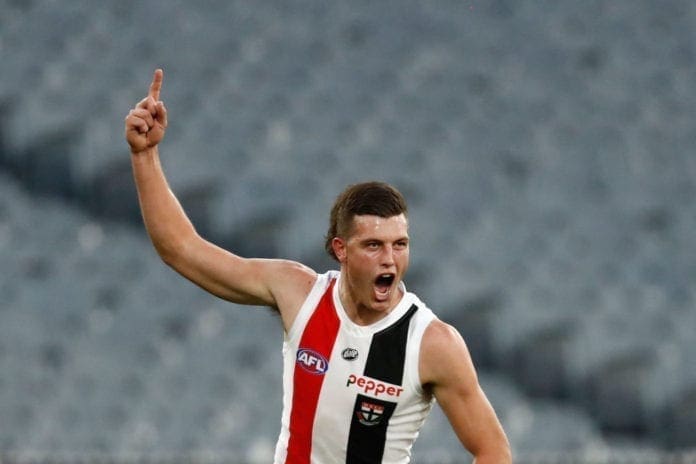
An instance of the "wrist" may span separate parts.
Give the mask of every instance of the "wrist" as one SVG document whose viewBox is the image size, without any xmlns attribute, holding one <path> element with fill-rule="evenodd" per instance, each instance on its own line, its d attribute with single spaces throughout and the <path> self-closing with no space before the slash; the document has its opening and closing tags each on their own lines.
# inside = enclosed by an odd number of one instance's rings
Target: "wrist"
<svg viewBox="0 0 696 464">
<path fill-rule="evenodd" d="M 140 158 L 145 157 L 151 157 L 156 155 L 157 153 L 157 147 L 155 146 L 151 146 L 153 147 L 149 147 L 139 150 L 135 149 L 131 147 L 131 156 L 134 157 Z"/>
</svg>

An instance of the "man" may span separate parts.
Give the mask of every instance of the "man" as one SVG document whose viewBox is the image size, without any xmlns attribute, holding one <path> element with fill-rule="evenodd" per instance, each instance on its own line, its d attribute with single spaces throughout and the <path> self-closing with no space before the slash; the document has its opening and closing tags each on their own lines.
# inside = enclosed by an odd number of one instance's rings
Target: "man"
<svg viewBox="0 0 696 464">
<path fill-rule="evenodd" d="M 348 187 L 338 198 L 332 210 L 326 249 L 340 264 L 340 270 L 319 275 L 304 265 L 286 260 L 246 259 L 220 248 L 199 236 L 169 187 L 160 164 L 158 149 L 167 125 L 167 111 L 159 96 L 164 73 L 156 70 L 148 94 L 125 118 L 125 135 L 130 146 L 133 171 L 146 229 L 158 253 L 169 266 L 210 293 L 235 303 L 268 306 L 278 311 L 285 331 L 284 354 L 284 403 L 281 432 L 276 448 L 275 463 L 409 463 L 411 447 L 435 398 L 443 409 L 462 445 L 474 455 L 477 464 L 511 462 L 509 445 L 501 425 L 480 386 L 466 345 L 456 330 L 439 320 L 415 295 L 407 291 L 402 281 L 409 264 L 409 242 L 406 204 L 398 191 L 385 183 L 371 182 Z"/>
</svg>

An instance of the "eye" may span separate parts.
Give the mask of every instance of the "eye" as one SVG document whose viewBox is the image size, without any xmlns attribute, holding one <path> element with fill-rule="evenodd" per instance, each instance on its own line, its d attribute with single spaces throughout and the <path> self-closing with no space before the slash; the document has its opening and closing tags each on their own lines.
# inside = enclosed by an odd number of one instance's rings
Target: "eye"
<svg viewBox="0 0 696 464">
<path fill-rule="evenodd" d="M 404 249 L 408 247 L 408 241 L 404 240 L 402 240 L 396 242 L 394 247 L 398 249 Z"/>
</svg>

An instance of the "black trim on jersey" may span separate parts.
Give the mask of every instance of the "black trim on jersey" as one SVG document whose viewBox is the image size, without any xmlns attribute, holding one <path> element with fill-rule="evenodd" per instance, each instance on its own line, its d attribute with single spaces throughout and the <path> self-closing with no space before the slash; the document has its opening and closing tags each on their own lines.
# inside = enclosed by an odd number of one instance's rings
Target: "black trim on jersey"
<svg viewBox="0 0 696 464">
<path fill-rule="evenodd" d="M 381 463 L 384 452 L 387 429 L 390 419 L 398 403 L 380 400 L 358 394 L 355 402 L 353 416 L 351 423 L 347 451 L 346 464 L 376 464 Z"/>
<path fill-rule="evenodd" d="M 409 309 L 397 322 L 374 335 L 371 344 L 364 372 L 365 376 L 376 379 L 396 385 L 402 385 L 402 381 L 406 351 L 406 344 L 408 337 L 408 328 L 412 317 L 418 309 L 417 305 L 412 305 Z"/>
<path fill-rule="evenodd" d="M 346 464 L 376 464 L 381 462 L 384 452 L 388 423 L 398 403 L 381 400 L 358 394 L 355 402 L 348 440 Z M 402 385 L 407 343 L 410 323 L 412 317 L 419 308 L 413 304 L 406 313 L 394 324 L 373 335 L 364 371 L 364 376 L 399 386 Z"/>
</svg>

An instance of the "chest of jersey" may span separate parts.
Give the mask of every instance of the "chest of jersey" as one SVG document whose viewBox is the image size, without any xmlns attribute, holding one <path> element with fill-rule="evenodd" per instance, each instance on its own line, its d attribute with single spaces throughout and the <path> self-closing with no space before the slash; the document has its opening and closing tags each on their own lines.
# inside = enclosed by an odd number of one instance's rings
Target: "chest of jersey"
<svg viewBox="0 0 696 464">
<path fill-rule="evenodd" d="M 338 317 L 329 289 L 307 322 L 295 346 L 286 346 L 286 372 L 291 371 L 291 385 L 284 386 L 293 393 L 286 396 L 285 408 L 291 410 L 284 425 L 287 441 L 285 457 L 281 462 L 289 463 L 316 462 L 326 463 L 335 462 L 407 462 L 411 445 L 430 407 L 430 402 L 412 381 L 417 375 L 417 357 L 413 360 L 413 346 L 408 345 L 413 331 L 412 320 L 418 309 L 415 304 L 404 309 L 398 319 L 379 331 L 360 330 L 347 324 Z"/>
</svg>

